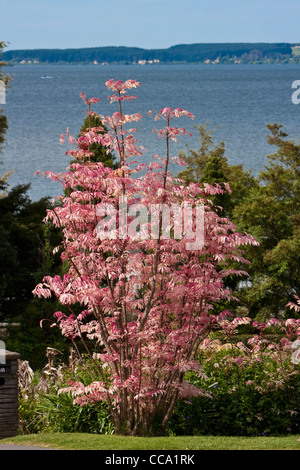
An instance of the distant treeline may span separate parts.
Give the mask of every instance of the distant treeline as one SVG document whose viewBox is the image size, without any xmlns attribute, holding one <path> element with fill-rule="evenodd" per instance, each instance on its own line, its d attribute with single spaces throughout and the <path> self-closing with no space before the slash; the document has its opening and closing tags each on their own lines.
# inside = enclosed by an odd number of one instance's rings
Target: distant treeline
<svg viewBox="0 0 300 470">
<path fill-rule="evenodd" d="M 30 62 L 35 63 L 65 63 L 69 64 L 108 63 L 134 63 L 155 61 L 157 63 L 166 63 L 187 62 L 191 63 L 204 62 L 236 62 L 240 63 L 259 62 L 284 62 L 293 58 L 293 45 L 286 43 L 200 43 L 202 44 L 176 45 L 166 49 L 146 49 L 135 47 L 101 47 L 70 49 L 45 49 L 23 50 L 11 50 L 3 53 L 3 59 L 10 63 Z"/>
</svg>

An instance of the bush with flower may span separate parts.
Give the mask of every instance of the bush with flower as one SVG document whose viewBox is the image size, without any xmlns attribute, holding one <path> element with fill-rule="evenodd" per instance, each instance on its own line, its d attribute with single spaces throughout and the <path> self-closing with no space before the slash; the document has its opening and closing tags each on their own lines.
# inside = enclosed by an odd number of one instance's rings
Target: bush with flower
<svg viewBox="0 0 300 470">
<path fill-rule="evenodd" d="M 204 341 L 200 349 L 199 360 L 203 366 L 205 378 L 201 378 L 194 374 L 189 374 L 189 379 L 193 384 L 208 390 L 212 398 L 200 397 L 185 401 L 179 400 L 169 427 L 176 434 L 244 435 L 248 436 L 261 435 L 282 435 L 300 433 L 300 350 L 299 346 L 300 320 L 292 318 L 282 321 L 272 319 L 265 323 L 258 323 L 247 318 L 223 322 L 221 330 L 212 337 Z M 254 333 L 241 341 L 241 324 L 246 324 Z"/>
</svg>

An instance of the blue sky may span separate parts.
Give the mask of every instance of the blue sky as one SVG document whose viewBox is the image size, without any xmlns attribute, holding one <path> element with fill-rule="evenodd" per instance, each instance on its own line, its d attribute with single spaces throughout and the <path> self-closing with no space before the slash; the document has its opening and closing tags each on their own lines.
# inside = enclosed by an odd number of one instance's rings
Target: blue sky
<svg viewBox="0 0 300 470">
<path fill-rule="evenodd" d="M 62 48 L 70 48 L 104 46 L 136 46 L 144 48 L 166 48 L 176 44 L 186 44 L 204 42 L 300 42 L 300 0 L 294 0 L 24 0 L 0 0 L 0 39 L 10 43 L 8 49 Z"/>
</svg>

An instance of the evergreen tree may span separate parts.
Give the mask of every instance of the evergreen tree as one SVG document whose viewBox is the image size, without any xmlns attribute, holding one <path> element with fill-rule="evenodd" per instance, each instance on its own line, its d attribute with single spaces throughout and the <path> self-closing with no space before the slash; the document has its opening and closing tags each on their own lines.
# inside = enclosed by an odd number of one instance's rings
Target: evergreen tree
<svg viewBox="0 0 300 470">
<path fill-rule="evenodd" d="M 36 280 L 36 272 L 40 270 L 43 262 L 44 241 L 43 240 L 43 227 L 42 220 L 50 203 L 46 197 L 37 202 L 32 202 L 27 194 L 30 184 L 14 186 L 4 197 L 0 198 L 0 230 L 1 234 L 0 253 L 0 261 L 2 268 L 0 282 L 0 318 L 7 320 L 23 314 L 25 306 L 32 298 L 32 293 Z"/>
<path fill-rule="evenodd" d="M 35 285 L 44 275 L 53 273 L 60 268 L 60 259 L 58 263 L 56 257 L 51 256 L 51 263 L 47 251 L 60 243 L 58 231 L 42 222 L 47 210 L 51 207 L 49 199 L 45 197 L 36 202 L 32 202 L 27 194 L 31 184 L 18 185 L 12 188 L 9 187 L 9 177 L 12 171 L 0 176 L 0 263 L 1 267 L 0 280 L 0 321 L 20 323 L 20 327 L 14 327 L 8 326 L 7 334 L 5 338 L 6 348 L 20 352 L 22 357 L 30 361 L 34 366 L 43 367 L 45 359 L 45 345 L 56 345 L 55 332 L 49 329 L 41 331 L 40 322 L 45 317 L 51 318 L 52 314 L 55 309 L 50 303 L 44 305 L 32 296 L 32 291 Z M 8 121 L 3 109 L 0 107 L 0 151 L 2 150 L 8 125 Z M 9 75 L 4 75 L 2 69 L 4 62 L 0 62 L 0 80 L 7 86 L 10 80 Z M 6 43 L 0 42 L 0 55 Z"/>
<path fill-rule="evenodd" d="M 223 209 L 218 209 L 219 214 L 228 217 L 232 217 L 233 208 L 243 200 L 248 193 L 249 189 L 257 187 L 257 183 L 255 178 L 250 171 L 245 171 L 242 165 L 230 165 L 225 154 L 225 143 L 221 141 L 218 145 L 214 145 L 212 133 L 208 128 L 208 122 L 204 125 L 200 124 L 198 128 L 200 145 L 198 150 L 188 149 L 188 153 L 182 152 L 180 154 L 181 158 L 186 162 L 187 166 L 184 170 L 179 173 L 178 177 L 183 179 L 186 184 L 193 182 L 201 184 L 205 183 L 212 184 L 219 184 L 220 188 L 223 189 L 223 193 L 210 197 L 214 204 Z M 229 185 L 230 193 L 228 190 Z"/>
<path fill-rule="evenodd" d="M 114 169 L 118 167 L 115 156 L 102 145 L 97 143 L 94 143 L 89 146 L 89 150 L 94 155 L 91 155 L 90 160 L 92 162 L 102 162 L 106 167 L 110 167 Z M 107 132 L 107 128 L 103 124 L 99 116 L 88 114 L 84 120 L 82 127 L 81 126 L 79 137 L 84 134 L 89 130 L 93 129 L 98 133 L 103 135 Z"/>
<path fill-rule="evenodd" d="M 252 233 L 260 243 L 260 247 L 253 250 L 248 246 L 246 256 L 252 261 L 248 271 L 251 276 L 251 283 L 241 293 L 244 303 L 249 309 L 252 316 L 258 315 L 262 318 L 271 316 L 281 316 L 287 314 L 286 304 L 293 299 L 294 294 L 300 296 L 300 154 L 300 144 L 288 138 L 288 134 L 282 130 L 283 125 L 269 124 L 270 134 L 267 139 L 269 143 L 277 148 L 276 152 L 268 156 L 268 164 L 258 177 L 259 187 L 251 189 L 243 202 L 234 208 L 234 218 L 239 221 L 239 227 Z"/>
</svg>

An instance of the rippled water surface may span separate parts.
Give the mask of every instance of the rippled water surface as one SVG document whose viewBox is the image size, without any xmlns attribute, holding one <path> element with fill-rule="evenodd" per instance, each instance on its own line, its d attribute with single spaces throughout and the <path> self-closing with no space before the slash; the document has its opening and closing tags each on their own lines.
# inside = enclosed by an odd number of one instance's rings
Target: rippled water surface
<svg viewBox="0 0 300 470">
<path fill-rule="evenodd" d="M 11 185 L 31 182 L 30 196 L 34 201 L 45 195 L 57 196 L 61 191 L 60 186 L 40 176 L 33 176 L 37 170 L 64 171 L 70 160 L 64 155 L 68 147 L 59 145 L 59 136 L 69 128 L 72 135 L 77 136 L 84 119 L 85 106 L 79 95 L 82 90 L 88 97 L 97 96 L 101 101 L 94 109 L 102 114 L 110 114 L 116 110 L 107 100 L 108 91 L 104 84 L 109 78 L 124 80 L 131 78 L 141 81 L 142 86 L 133 92 L 139 99 L 126 104 L 125 113 L 140 112 L 144 117 L 138 128 L 138 140 L 146 149 L 143 161 L 148 162 L 154 153 L 163 153 L 163 149 L 152 132 L 156 125 L 153 119 L 147 116 L 147 112 L 168 106 L 185 108 L 195 115 L 195 120 L 179 120 L 178 124 L 192 131 L 193 137 L 181 141 L 171 150 L 175 156 L 187 144 L 192 148 L 198 148 L 198 135 L 193 126 L 209 122 L 210 129 L 215 129 L 214 136 L 215 144 L 222 140 L 226 143 L 226 155 L 230 163 L 241 163 L 256 174 L 266 164 L 266 156 L 275 150 L 266 142 L 267 124 L 276 122 L 284 125 L 286 132 L 295 139 L 300 138 L 300 106 L 291 102 L 293 80 L 300 80 L 300 65 L 210 65 L 88 66 L 25 66 L 6 67 L 13 78 L 12 86 L 8 90 L 4 109 L 9 121 L 7 140 L 1 158 L 3 162 L 1 173 L 13 168 L 14 172 L 9 181 Z"/>
</svg>

